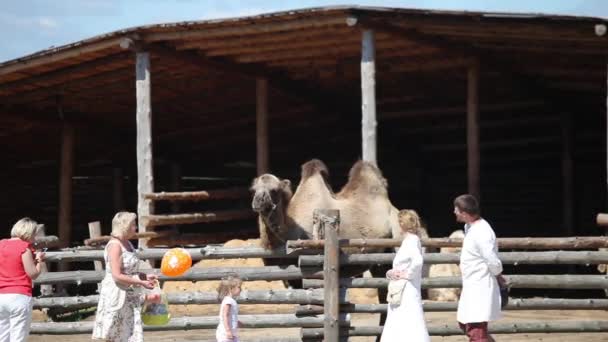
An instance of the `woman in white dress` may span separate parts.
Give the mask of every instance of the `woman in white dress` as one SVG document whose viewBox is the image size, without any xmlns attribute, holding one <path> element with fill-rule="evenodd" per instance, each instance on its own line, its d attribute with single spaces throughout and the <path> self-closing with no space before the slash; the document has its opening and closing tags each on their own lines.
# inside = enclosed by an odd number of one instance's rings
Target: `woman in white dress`
<svg viewBox="0 0 608 342">
<path fill-rule="evenodd" d="M 393 262 L 393 268 L 387 272 L 387 278 L 394 280 L 407 279 L 399 305 L 389 304 L 387 317 L 381 337 L 381 342 L 395 342 L 399 341 L 418 342 L 430 342 L 430 338 L 427 330 L 422 307 L 421 290 L 421 274 L 423 259 L 420 240 L 417 234 L 418 228 L 421 227 L 420 220 L 416 212 L 412 210 L 400 210 L 399 215 L 399 223 L 404 236 L 403 241 Z"/>
</svg>

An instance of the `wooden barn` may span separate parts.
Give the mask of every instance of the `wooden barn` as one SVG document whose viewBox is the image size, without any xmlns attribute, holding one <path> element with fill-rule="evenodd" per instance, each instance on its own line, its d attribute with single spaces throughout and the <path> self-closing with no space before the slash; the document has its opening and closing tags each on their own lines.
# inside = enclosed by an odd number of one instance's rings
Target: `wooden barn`
<svg viewBox="0 0 608 342">
<path fill-rule="evenodd" d="M 58 234 L 64 245 L 79 245 L 88 237 L 87 222 L 101 221 L 103 233 L 109 233 L 111 216 L 118 210 L 138 211 L 141 215 L 175 213 L 215 213 L 159 222 L 155 230 L 169 232 L 147 242 L 151 245 L 184 245 L 258 236 L 246 189 L 256 175 L 268 171 L 297 183 L 300 165 L 311 158 L 319 158 L 329 166 L 334 190 L 344 185 L 350 166 L 360 158 L 376 161 L 388 180 L 390 198 L 398 208 L 414 208 L 421 214 L 432 236 L 445 236 L 458 227 L 452 215 L 452 198 L 465 191 L 480 195 L 484 213 L 500 236 L 600 235 L 594 220 L 597 213 L 606 209 L 607 163 L 607 94 L 608 20 L 597 18 L 538 15 L 456 12 L 357 7 L 332 7 L 289 11 L 242 18 L 150 25 L 117 31 L 59 47 L 55 47 L 0 64 L 0 138 L 2 151 L 0 219 L 5 237 L 16 220 L 26 215 L 46 224 L 48 234 Z M 223 199 L 194 202 L 154 201 L 144 198 L 145 193 L 191 190 L 238 189 L 221 192 Z"/>
</svg>

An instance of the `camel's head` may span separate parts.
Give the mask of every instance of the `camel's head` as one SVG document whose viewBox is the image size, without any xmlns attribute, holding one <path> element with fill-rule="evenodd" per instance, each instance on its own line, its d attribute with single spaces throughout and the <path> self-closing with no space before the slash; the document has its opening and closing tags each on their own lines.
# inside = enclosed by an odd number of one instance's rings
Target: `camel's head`
<svg viewBox="0 0 608 342">
<path fill-rule="evenodd" d="M 261 226 L 261 238 L 265 244 L 270 244 L 269 239 L 275 240 L 284 238 L 285 232 L 281 230 L 285 229 L 286 212 L 287 206 L 292 196 L 290 181 L 286 179 L 282 180 L 275 176 L 270 174 L 264 174 L 254 179 L 250 190 L 253 192 L 252 209 L 259 214 L 260 221 L 270 232 L 266 232 Z M 266 237 L 268 233 L 273 236 Z M 272 241 L 273 244 L 279 241 Z"/>
<path fill-rule="evenodd" d="M 271 174 L 265 174 L 255 178 L 251 187 L 251 191 L 253 192 L 252 209 L 259 214 L 265 216 L 270 214 L 285 203 L 281 203 L 286 199 L 289 200 L 291 197 L 290 181 L 286 179 L 282 180 Z"/>
</svg>

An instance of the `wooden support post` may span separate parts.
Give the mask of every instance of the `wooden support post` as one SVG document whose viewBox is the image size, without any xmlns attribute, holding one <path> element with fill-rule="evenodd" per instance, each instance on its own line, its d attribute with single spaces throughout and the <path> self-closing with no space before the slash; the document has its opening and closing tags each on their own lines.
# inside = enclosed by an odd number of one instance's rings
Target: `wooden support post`
<svg viewBox="0 0 608 342">
<path fill-rule="evenodd" d="M 53 295 L 53 285 L 49 284 L 45 284 L 47 285 L 41 285 L 40 288 L 41 296 L 46 297 L 54 296 Z M 37 238 L 45 237 L 46 236 L 45 229 L 44 225 L 43 225 L 39 227 Z M 48 268 L 46 262 L 42 262 L 41 265 L 40 270 L 41 268 L 41 273 L 44 272 L 48 272 Z"/>
<path fill-rule="evenodd" d="M 257 174 L 258 176 L 269 172 L 269 154 L 268 131 L 268 83 L 266 78 L 256 78 L 256 126 L 257 160 Z"/>
<path fill-rule="evenodd" d="M 89 233 L 91 239 L 98 238 L 102 236 L 101 231 L 101 226 L 99 221 L 94 221 L 96 222 L 90 222 L 88 223 Z M 94 269 L 97 271 L 102 271 L 104 270 L 104 266 L 102 261 L 100 261 L 96 260 L 95 262 L 94 260 Z M 101 289 L 101 284 L 102 283 L 98 284 L 98 293 L 100 293 Z"/>
<path fill-rule="evenodd" d="M 339 262 L 340 251 L 338 241 L 338 233 L 340 221 L 340 214 L 338 210 L 333 210 L 315 209 L 313 216 L 313 224 L 320 226 L 319 230 L 324 232 L 325 237 L 323 274 L 324 280 L 324 323 L 325 341 L 330 342 L 338 342 L 339 338 L 339 305 L 340 300 L 339 293 L 339 270 L 340 266 Z"/>
<path fill-rule="evenodd" d="M 468 187 L 468 192 L 480 200 L 480 158 L 479 135 L 479 61 L 475 60 L 468 70 L 467 113 L 467 165 Z"/>
<path fill-rule="evenodd" d="M 150 57 L 148 52 L 136 52 L 136 101 L 137 105 L 136 112 L 137 137 L 136 144 L 137 148 L 138 202 L 137 212 L 139 225 L 139 232 L 145 232 L 146 228 L 142 221 L 142 217 L 150 215 L 154 212 L 153 204 L 151 201 L 144 198 L 144 194 L 154 192 L 153 157 L 152 134 L 151 86 L 150 71 Z M 139 239 L 139 248 L 146 247 L 147 240 Z"/>
<path fill-rule="evenodd" d="M 562 131 L 562 199 L 563 197 L 562 206 L 564 235 L 569 236 L 575 235 L 574 229 L 573 200 L 574 196 L 573 181 L 572 138 L 572 124 L 571 115 L 568 113 L 562 113 L 561 121 Z"/>
<path fill-rule="evenodd" d="M 362 160 L 377 164 L 377 140 L 376 128 L 377 130 L 376 113 L 375 84 L 375 38 L 373 30 L 365 29 L 362 34 L 362 48 L 361 71 L 362 103 Z"/>
<path fill-rule="evenodd" d="M 124 181 L 122 168 L 113 168 L 113 193 L 114 211 L 117 212 L 125 210 L 124 193 Z"/>
<path fill-rule="evenodd" d="M 74 127 L 70 124 L 64 122 L 62 129 L 61 154 L 60 177 L 59 181 L 60 185 L 59 202 L 58 233 L 61 246 L 66 247 L 70 245 L 72 229 L 71 224 L 72 202 L 72 182 L 74 166 L 74 138 L 75 134 Z"/>
</svg>

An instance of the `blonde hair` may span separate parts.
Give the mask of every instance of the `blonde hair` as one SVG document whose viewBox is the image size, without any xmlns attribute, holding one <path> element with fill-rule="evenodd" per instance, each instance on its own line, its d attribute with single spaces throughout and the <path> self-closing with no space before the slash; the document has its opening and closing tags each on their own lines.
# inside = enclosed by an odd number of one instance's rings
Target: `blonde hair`
<svg viewBox="0 0 608 342">
<path fill-rule="evenodd" d="M 43 226 L 32 219 L 27 217 L 24 217 L 18 221 L 14 224 L 11 230 L 11 237 L 15 237 L 25 241 L 32 241 L 36 236 Z"/>
<path fill-rule="evenodd" d="M 236 288 L 241 286 L 242 284 L 242 280 L 237 276 L 239 275 L 233 275 L 222 279 L 218 287 L 218 298 L 219 300 L 223 300 L 223 298 L 231 294 L 231 291 Z"/>
<path fill-rule="evenodd" d="M 114 217 L 112 221 L 112 229 L 111 236 L 118 238 L 125 238 L 129 231 L 131 224 L 136 221 L 137 216 L 135 213 L 129 212 L 118 212 Z"/>
<path fill-rule="evenodd" d="M 404 232 L 413 233 L 411 234 L 419 235 L 420 228 L 422 228 L 422 226 L 420 218 L 416 211 L 408 209 L 404 209 L 399 211 L 398 215 L 398 219 L 401 230 Z"/>
</svg>

